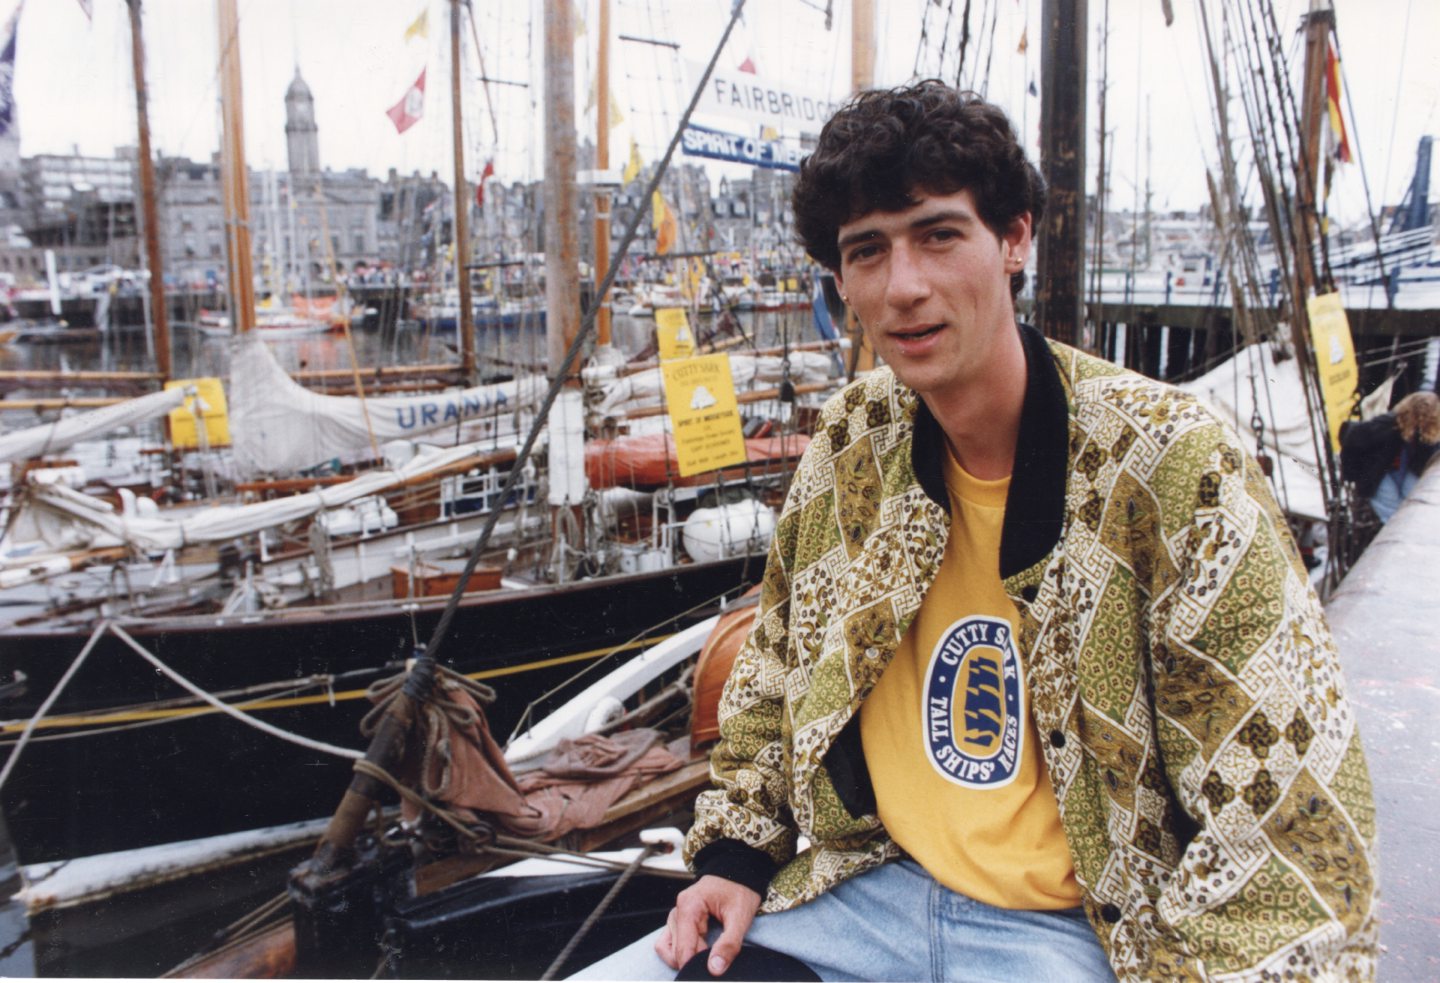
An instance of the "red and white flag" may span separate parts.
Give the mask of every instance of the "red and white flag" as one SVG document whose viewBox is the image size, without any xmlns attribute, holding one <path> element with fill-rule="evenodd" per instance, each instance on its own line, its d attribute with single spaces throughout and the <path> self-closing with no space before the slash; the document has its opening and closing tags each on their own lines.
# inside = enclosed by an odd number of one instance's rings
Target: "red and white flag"
<svg viewBox="0 0 1440 983">
<path fill-rule="evenodd" d="M 423 69 L 415 82 L 406 92 L 402 99 L 386 111 L 396 128 L 398 133 L 402 134 L 419 120 L 423 114 L 423 110 L 426 70 Z"/>
<path fill-rule="evenodd" d="M 495 171 L 493 159 L 488 159 L 476 184 L 475 193 L 475 198 L 477 206 L 483 210 L 485 191 L 484 186 L 486 180 L 494 175 Z"/>
</svg>

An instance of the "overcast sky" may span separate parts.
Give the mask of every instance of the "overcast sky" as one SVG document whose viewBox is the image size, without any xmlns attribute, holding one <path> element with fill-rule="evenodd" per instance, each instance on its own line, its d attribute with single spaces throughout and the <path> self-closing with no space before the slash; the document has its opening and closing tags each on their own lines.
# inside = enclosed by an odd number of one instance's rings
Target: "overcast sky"
<svg viewBox="0 0 1440 983">
<path fill-rule="evenodd" d="M 323 165 L 450 174 L 448 0 L 240 0 L 247 156 L 252 167 L 285 167 L 284 94 L 298 68 L 314 95 Z M 1206 200 L 1205 168 L 1214 166 L 1215 144 L 1198 22 L 1198 0 L 1174 0 L 1175 24 L 1164 26 L 1160 0 L 1109 0 L 1110 53 L 1107 127 L 1113 134 L 1112 207 L 1130 206 L 1149 175 L 1156 208 L 1193 208 Z M 136 138 L 125 0 L 93 0 L 93 21 L 87 21 L 77 0 L 28 0 L 21 18 L 15 87 L 24 156 L 45 152 L 105 155 Z M 1433 0 L 1336 0 L 1344 72 L 1356 113 L 1351 123 L 1376 205 L 1398 201 L 1411 176 L 1418 137 L 1440 128 L 1440 4 Z M 624 120 L 612 131 L 612 164 L 620 166 L 632 137 L 646 160 L 658 155 L 687 96 L 684 62 L 707 60 L 728 15 L 728 0 L 612 0 L 613 34 L 679 43 L 679 50 L 628 40 L 612 42 L 612 92 Z M 485 73 L 494 80 L 488 105 L 477 83 L 466 88 L 466 149 L 473 177 L 491 156 L 502 180 L 529 179 L 541 175 L 540 4 L 507 0 L 475 4 Z M 213 0 L 144 0 L 153 144 L 160 152 L 207 159 L 218 145 L 216 13 Z M 762 77 L 829 97 L 843 96 L 849 84 L 849 3 L 836 0 L 832 28 L 825 29 L 825 0 L 749 0 L 746 15 L 719 64 L 732 69 L 749 57 Z M 1025 91 L 1040 76 L 1040 0 L 971 0 L 973 23 L 967 82 L 988 65 L 988 95 L 1007 107 L 1031 149 L 1036 146 L 1039 102 Z M 947 10 L 953 10 L 945 72 L 952 77 L 961 0 L 879 0 L 877 83 L 890 84 L 936 70 Z M 383 111 L 401 98 L 423 68 L 428 73 L 425 115 L 413 129 L 398 135 Z M 590 102 L 596 1 L 581 2 L 583 33 L 577 38 L 576 89 L 580 106 Z M 1343 224 L 1363 222 L 1365 205 L 1360 168 L 1352 165 L 1338 177 L 1331 208 Z M 1287 51 L 1296 51 L 1295 29 L 1310 0 L 1274 0 Z M 1099 39 L 1107 6 L 1105 0 L 1089 0 L 1092 37 Z M 469 26 L 465 28 L 467 78 L 481 75 Z M 405 39 L 406 27 L 427 10 L 429 34 Z M 1094 184 L 1096 110 L 1091 99 L 1089 181 Z M 697 120 L 718 129 L 746 131 L 745 124 L 714 118 Z M 1092 43 L 1089 86 L 1096 91 L 1102 66 Z M 0 0 L 0 12 L 14 10 L 15 0 Z M 1223 4 L 1208 0 L 1213 19 Z M 920 48 L 922 22 L 930 42 Z"/>
</svg>

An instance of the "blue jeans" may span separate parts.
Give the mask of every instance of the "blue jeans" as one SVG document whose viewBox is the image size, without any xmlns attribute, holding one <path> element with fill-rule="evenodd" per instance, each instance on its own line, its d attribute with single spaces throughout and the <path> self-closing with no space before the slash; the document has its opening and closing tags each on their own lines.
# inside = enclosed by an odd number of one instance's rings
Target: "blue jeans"
<svg viewBox="0 0 1440 983">
<path fill-rule="evenodd" d="M 1375 493 L 1369 500 L 1372 509 L 1383 523 L 1388 523 L 1398 509 L 1402 501 L 1413 489 L 1418 482 L 1418 478 L 1406 468 L 1388 472 L 1380 483 Z"/>
<path fill-rule="evenodd" d="M 1019 911 L 997 908 L 944 888 L 914 861 L 892 862 L 846 881 L 814 901 L 786 911 L 757 916 L 745 939 L 800 959 L 824 980 L 959 980 L 1004 983 L 1019 981 L 1061 981 L 1114 980 L 1113 972 L 1095 934 L 1080 908 L 1054 912 Z M 675 974 L 653 951 L 659 930 L 574 975 L 571 979 L 672 980 Z M 712 925 L 710 941 L 717 939 L 720 929 Z"/>
</svg>

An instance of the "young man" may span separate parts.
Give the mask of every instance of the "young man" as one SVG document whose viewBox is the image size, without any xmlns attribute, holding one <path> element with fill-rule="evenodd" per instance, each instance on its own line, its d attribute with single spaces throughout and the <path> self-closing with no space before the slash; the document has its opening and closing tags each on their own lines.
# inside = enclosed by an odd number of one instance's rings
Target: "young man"
<svg viewBox="0 0 1440 983">
<path fill-rule="evenodd" d="M 721 698 L 721 740 L 711 759 L 716 789 L 701 795 L 685 852 L 700 879 L 682 893 L 664 928 L 585 975 L 657 978 L 708 949 L 708 971 L 725 972 L 745 941 L 795 956 L 823 979 L 1366 978 L 1374 975 L 1374 815 L 1368 775 L 1331 636 L 1268 483 L 1235 436 L 1190 396 L 1044 338 L 1016 321 L 1014 305 L 1045 194 L 1002 112 L 934 82 L 859 96 L 827 124 L 795 187 L 797 226 L 809 253 L 832 271 L 885 366 L 831 399 L 795 480 L 771 548 L 756 625 Z"/>
</svg>

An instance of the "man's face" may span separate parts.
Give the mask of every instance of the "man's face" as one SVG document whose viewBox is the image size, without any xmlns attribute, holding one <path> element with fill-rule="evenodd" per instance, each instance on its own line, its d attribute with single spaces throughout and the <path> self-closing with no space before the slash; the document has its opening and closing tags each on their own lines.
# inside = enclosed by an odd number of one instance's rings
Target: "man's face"
<svg viewBox="0 0 1440 983">
<path fill-rule="evenodd" d="M 969 189 L 937 196 L 918 189 L 911 195 L 915 203 L 898 212 L 870 212 L 842 225 L 837 236 L 841 260 L 837 280 L 877 354 L 891 367 L 900 381 L 920 393 L 944 395 L 948 390 L 985 378 L 987 369 L 996 366 L 1001 344 L 1013 343 L 1015 315 L 1008 279 L 1024 265 L 1031 243 L 1030 217 L 1027 212 L 999 237 L 982 223 Z"/>
</svg>

